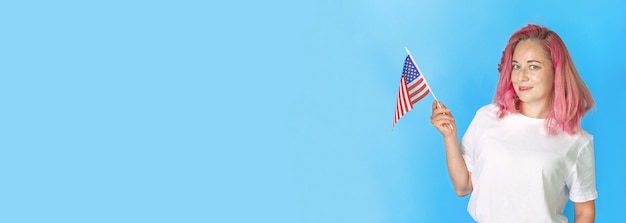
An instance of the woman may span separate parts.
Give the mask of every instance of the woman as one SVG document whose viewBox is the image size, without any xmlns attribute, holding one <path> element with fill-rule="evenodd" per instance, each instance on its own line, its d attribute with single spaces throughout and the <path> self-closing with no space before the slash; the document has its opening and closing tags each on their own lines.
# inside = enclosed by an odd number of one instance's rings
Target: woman
<svg viewBox="0 0 626 223">
<path fill-rule="evenodd" d="M 504 50 L 498 69 L 500 76 L 493 103 L 479 109 L 459 144 L 454 118 L 449 109 L 439 102 L 433 102 L 431 121 L 444 137 L 448 171 L 457 195 L 462 196 L 472 193 L 467 210 L 477 222 L 568 222 L 563 212 L 568 199 L 574 202 L 575 223 L 594 222 L 596 193 L 593 145 L 593 136 L 581 129 L 580 120 L 594 105 L 594 101 L 587 87 L 578 74 L 571 58 L 561 38 L 553 31 L 537 25 L 528 25 L 513 34 Z"/>
</svg>

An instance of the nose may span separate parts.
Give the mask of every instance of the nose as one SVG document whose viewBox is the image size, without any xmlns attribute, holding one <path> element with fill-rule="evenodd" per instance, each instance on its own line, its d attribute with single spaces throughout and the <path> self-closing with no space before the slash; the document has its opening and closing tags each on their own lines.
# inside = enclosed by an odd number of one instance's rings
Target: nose
<svg viewBox="0 0 626 223">
<path fill-rule="evenodd" d="M 528 70 L 526 68 L 522 68 L 516 72 L 518 72 L 518 73 L 517 77 L 518 81 L 522 82 L 524 81 L 528 81 Z"/>
</svg>

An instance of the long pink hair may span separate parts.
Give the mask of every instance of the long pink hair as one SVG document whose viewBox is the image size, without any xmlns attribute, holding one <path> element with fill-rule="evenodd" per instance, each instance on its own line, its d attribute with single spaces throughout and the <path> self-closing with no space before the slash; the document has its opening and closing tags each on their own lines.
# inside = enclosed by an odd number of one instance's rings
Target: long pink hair
<svg viewBox="0 0 626 223">
<path fill-rule="evenodd" d="M 498 63 L 499 79 L 494 99 L 494 103 L 499 106 L 500 110 L 499 117 L 502 118 L 510 113 L 516 113 L 520 112 L 520 101 L 515 92 L 511 80 L 513 52 L 518 42 L 529 39 L 535 40 L 541 43 L 548 54 L 553 65 L 554 71 L 554 84 L 550 111 L 545 120 L 545 127 L 550 134 L 555 134 L 561 130 L 571 134 L 575 134 L 581 129 L 580 124 L 580 120 L 595 104 L 591 94 L 588 88 L 579 75 L 576 69 L 568 51 L 562 39 L 554 32 L 545 27 L 531 24 L 520 29 L 511 36 L 507 45 L 503 52 L 500 64 Z"/>
</svg>

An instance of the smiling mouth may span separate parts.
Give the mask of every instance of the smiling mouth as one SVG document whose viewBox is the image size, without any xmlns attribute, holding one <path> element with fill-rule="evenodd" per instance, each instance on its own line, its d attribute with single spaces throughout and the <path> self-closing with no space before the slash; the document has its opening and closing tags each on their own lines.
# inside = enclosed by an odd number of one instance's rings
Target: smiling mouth
<svg viewBox="0 0 626 223">
<path fill-rule="evenodd" d="M 532 89 L 532 87 L 522 86 L 520 86 L 518 87 L 519 91 L 526 91 Z"/>
</svg>

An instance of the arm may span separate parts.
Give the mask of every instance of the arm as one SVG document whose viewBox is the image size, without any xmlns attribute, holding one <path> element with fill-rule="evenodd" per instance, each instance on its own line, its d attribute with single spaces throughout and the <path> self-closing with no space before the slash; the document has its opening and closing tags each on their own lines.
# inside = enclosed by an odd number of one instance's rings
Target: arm
<svg viewBox="0 0 626 223">
<path fill-rule="evenodd" d="M 467 169 L 467 167 L 461 153 L 458 138 L 457 130 L 455 122 L 449 110 L 441 102 L 441 107 L 437 108 L 436 100 L 432 105 L 432 110 L 431 123 L 439 130 L 443 137 L 446 153 L 446 160 L 449 176 L 452 182 L 454 188 L 458 196 L 465 196 L 472 192 L 473 189 L 471 179 L 471 174 Z"/>
<path fill-rule="evenodd" d="M 595 203 L 594 199 L 589 201 L 583 202 L 574 202 L 574 212 L 575 216 L 574 219 L 574 223 L 593 223 L 595 218 Z"/>
</svg>

